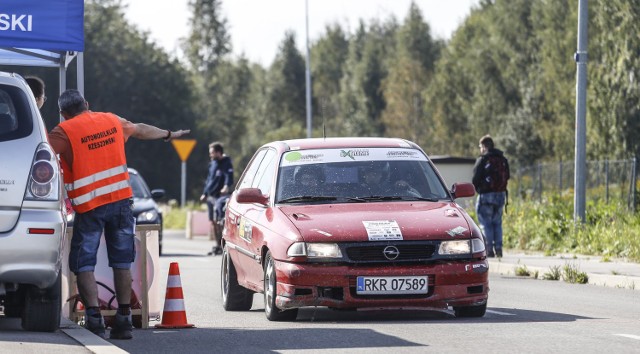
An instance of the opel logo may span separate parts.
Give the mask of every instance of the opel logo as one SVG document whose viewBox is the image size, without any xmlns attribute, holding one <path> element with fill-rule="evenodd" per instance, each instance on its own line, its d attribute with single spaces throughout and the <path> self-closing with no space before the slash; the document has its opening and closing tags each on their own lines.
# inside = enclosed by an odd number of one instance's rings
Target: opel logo
<svg viewBox="0 0 640 354">
<path fill-rule="evenodd" d="M 388 246 L 384 248 L 383 253 L 386 259 L 387 258 L 389 260 L 394 260 L 398 258 L 399 254 L 400 254 L 398 249 L 394 246 Z"/>
</svg>

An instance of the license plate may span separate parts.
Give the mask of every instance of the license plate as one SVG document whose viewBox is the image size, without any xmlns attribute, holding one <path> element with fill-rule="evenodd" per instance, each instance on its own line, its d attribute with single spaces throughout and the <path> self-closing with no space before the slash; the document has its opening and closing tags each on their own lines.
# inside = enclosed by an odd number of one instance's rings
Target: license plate
<svg viewBox="0 0 640 354">
<path fill-rule="evenodd" d="M 357 278 L 356 294 L 365 295 L 387 295 L 420 294 L 426 294 L 428 291 L 428 276 L 422 276 L 388 277 L 369 277 L 361 276 Z"/>
</svg>

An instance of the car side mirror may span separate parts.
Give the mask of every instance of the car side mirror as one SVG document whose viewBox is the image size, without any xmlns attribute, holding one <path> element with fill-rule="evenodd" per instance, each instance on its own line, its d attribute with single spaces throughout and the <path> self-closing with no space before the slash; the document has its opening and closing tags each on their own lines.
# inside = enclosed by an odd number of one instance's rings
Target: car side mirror
<svg viewBox="0 0 640 354">
<path fill-rule="evenodd" d="M 452 186 L 451 192 L 454 198 L 454 199 L 466 197 L 473 197 L 475 194 L 475 188 L 473 184 L 471 183 L 454 183 Z"/>
<path fill-rule="evenodd" d="M 268 196 L 262 194 L 262 191 L 258 188 L 244 188 L 239 190 L 238 190 L 236 195 L 236 199 L 238 203 L 255 203 L 263 205 L 268 205 L 269 200 Z"/>
<path fill-rule="evenodd" d="M 158 200 L 164 197 L 165 195 L 165 190 L 163 189 L 153 189 L 151 192 L 152 197 L 154 200 Z"/>
</svg>

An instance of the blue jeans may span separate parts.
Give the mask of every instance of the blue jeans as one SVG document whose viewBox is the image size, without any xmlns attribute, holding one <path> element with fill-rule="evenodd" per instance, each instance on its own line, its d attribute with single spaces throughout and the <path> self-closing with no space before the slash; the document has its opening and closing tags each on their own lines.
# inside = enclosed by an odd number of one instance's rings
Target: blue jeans
<svg viewBox="0 0 640 354">
<path fill-rule="evenodd" d="M 76 213 L 73 226 L 73 233 L 69 257 L 69 268 L 73 273 L 94 271 L 97 260 L 97 253 L 103 231 L 104 232 L 110 267 L 118 269 L 130 269 L 131 265 L 135 259 L 135 220 L 132 210 L 132 203 L 128 198 L 98 207 L 85 213 Z"/>
<path fill-rule="evenodd" d="M 212 197 L 207 198 L 208 216 L 209 220 L 213 222 L 222 220 L 224 217 L 224 207 L 226 203 L 229 198 L 229 195 L 222 195 L 216 198 Z"/>
<path fill-rule="evenodd" d="M 493 254 L 495 250 L 502 250 L 503 237 L 502 226 L 502 220 L 503 210 L 506 199 L 506 192 L 490 192 L 479 194 L 476 204 L 476 210 L 482 231 L 485 237 L 485 242 L 488 255 L 489 254 Z"/>
</svg>

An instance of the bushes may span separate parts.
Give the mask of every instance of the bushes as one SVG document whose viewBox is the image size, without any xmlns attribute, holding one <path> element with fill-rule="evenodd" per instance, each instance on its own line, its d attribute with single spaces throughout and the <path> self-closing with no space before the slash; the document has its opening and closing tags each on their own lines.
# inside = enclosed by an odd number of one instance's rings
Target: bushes
<svg viewBox="0 0 640 354">
<path fill-rule="evenodd" d="M 640 261 L 640 218 L 621 203 L 606 203 L 602 201 L 591 201 L 587 204 L 586 215 L 586 222 L 582 225 L 575 225 L 573 221 L 573 201 L 570 196 L 556 196 L 537 201 L 529 201 L 515 200 L 509 206 L 509 212 L 503 217 L 504 241 L 505 247 L 527 250 L 543 251 L 547 253 L 566 252 L 628 258 L 635 261 Z"/>
</svg>

